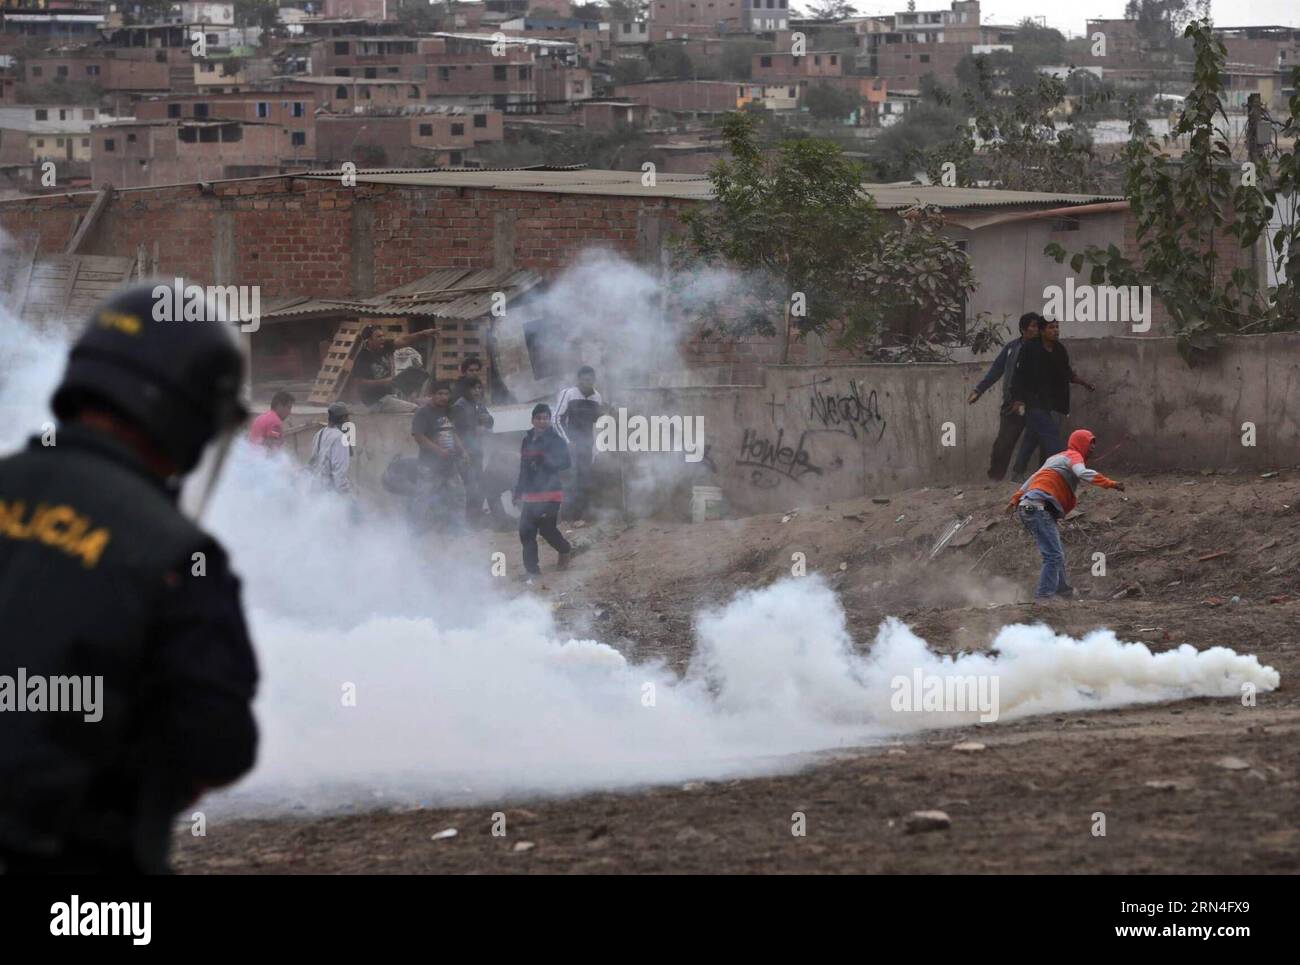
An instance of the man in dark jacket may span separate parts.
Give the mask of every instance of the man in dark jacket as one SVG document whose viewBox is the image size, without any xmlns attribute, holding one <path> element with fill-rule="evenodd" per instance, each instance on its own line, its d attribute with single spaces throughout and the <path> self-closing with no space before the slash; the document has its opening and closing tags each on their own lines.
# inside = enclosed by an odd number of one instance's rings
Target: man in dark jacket
<svg viewBox="0 0 1300 965">
<path fill-rule="evenodd" d="M 483 401 L 483 384 L 477 377 L 467 380 L 463 389 L 464 394 L 450 406 L 450 416 L 465 453 L 462 471 L 465 485 L 465 508 L 467 518 L 471 526 L 481 525 L 483 518 L 484 491 L 482 484 L 483 462 L 483 434 L 490 434 L 494 425 L 494 419 Z"/>
<path fill-rule="evenodd" d="M 454 526 L 454 505 L 460 502 L 460 493 L 455 491 L 454 480 L 458 478 L 468 483 L 465 467 L 465 450 L 456 430 L 449 405 L 450 387 L 445 381 L 433 383 L 432 392 L 412 419 L 411 435 L 418 447 L 423 484 L 427 491 L 429 520 L 441 530 Z"/>
<path fill-rule="evenodd" d="M 1070 384 L 1078 384 L 1094 392 L 1095 385 L 1080 378 L 1072 368 L 1067 350 L 1059 338 L 1059 320 L 1046 320 L 1040 324 L 1040 339 L 1026 345 L 1022 352 L 1013 381 L 1014 407 L 1026 418 L 1026 431 L 1015 461 L 1014 470 L 1017 477 L 1024 477 L 1035 447 L 1039 447 L 1044 459 L 1062 451 L 1061 428 L 1070 410 Z"/>
<path fill-rule="evenodd" d="M 972 405 L 1001 378 L 1002 392 L 999 414 L 999 431 L 992 448 L 987 476 L 998 482 L 1004 477 L 1016 445 L 1024 429 L 1026 416 L 1015 407 L 1016 400 L 1013 396 L 1013 385 L 1022 348 L 1038 338 L 1042 316 L 1032 311 L 1021 316 L 1019 323 L 1020 336 L 1007 342 L 967 400 Z"/>
<path fill-rule="evenodd" d="M 206 445 L 221 434 L 229 438 L 246 414 L 238 399 L 243 365 L 232 328 L 222 321 L 154 321 L 152 285 L 128 289 L 101 305 L 73 349 L 52 406 L 59 423 L 53 437 L 34 438 L 25 450 L 0 461 L 0 791 L 0 870 L 9 873 L 153 873 L 166 871 L 172 820 L 206 790 L 233 782 L 253 765 L 257 735 L 250 707 L 256 683 L 255 661 L 241 608 L 239 584 L 220 545 L 177 509 L 180 480 L 196 466 Z M 98 693 L 97 708 L 87 714 L 88 695 Z"/>
<path fill-rule="evenodd" d="M 551 411 L 548 405 L 539 402 L 532 411 L 532 430 L 526 434 L 521 444 L 519 477 L 512 493 L 512 500 L 520 509 L 519 528 L 525 571 L 530 576 L 540 575 L 538 560 L 537 535 L 541 534 L 559 554 L 558 569 L 568 568 L 572 548 L 556 526 L 563 498 L 561 473 L 570 467 L 569 450 L 564 440 L 551 425 Z"/>
</svg>

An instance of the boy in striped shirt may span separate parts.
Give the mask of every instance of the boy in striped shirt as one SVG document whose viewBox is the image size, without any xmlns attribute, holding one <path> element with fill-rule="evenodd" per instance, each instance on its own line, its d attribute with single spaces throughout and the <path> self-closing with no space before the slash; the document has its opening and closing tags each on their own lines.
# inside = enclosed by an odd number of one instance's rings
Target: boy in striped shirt
<svg viewBox="0 0 1300 965">
<path fill-rule="evenodd" d="M 1086 467 L 1085 460 L 1095 446 L 1096 438 L 1088 429 L 1078 429 L 1071 433 L 1067 449 L 1049 457 L 1040 469 L 1021 485 L 1012 498 L 1007 511 L 1015 510 L 1022 524 L 1035 538 L 1043 560 L 1035 601 L 1040 602 L 1073 597 L 1075 591 L 1066 578 L 1066 563 L 1057 522 L 1066 516 L 1077 503 L 1075 492 L 1081 480 L 1097 486 L 1124 491 L 1124 485 Z"/>
</svg>

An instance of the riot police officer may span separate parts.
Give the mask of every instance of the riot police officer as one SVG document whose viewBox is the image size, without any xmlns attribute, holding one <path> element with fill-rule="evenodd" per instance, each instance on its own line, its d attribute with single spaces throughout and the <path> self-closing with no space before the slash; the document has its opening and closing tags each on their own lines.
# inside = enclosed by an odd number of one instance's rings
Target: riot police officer
<svg viewBox="0 0 1300 965">
<path fill-rule="evenodd" d="M 146 283 L 123 291 L 101 305 L 70 352 L 64 376 L 52 399 L 56 428 L 0 462 L 0 869 L 10 873 L 154 873 L 166 870 L 172 821 L 205 790 L 232 782 L 252 767 L 258 737 L 250 706 L 256 683 L 256 666 L 240 603 L 240 589 L 221 546 L 178 509 L 180 481 L 197 466 L 208 443 L 235 430 L 247 415 L 239 397 L 243 366 L 232 324 L 220 321 L 156 321 L 154 287 Z"/>
</svg>

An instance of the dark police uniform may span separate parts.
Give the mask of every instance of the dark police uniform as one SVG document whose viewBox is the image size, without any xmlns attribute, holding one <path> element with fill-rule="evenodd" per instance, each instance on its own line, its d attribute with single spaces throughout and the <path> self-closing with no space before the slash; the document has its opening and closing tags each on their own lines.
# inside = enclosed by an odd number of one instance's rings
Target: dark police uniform
<svg viewBox="0 0 1300 965">
<path fill-rule="evenodd" d="M 158 872 L 166 870 L 171 823 L 204 788 L 228 783 L 252 767 L 258 734 L 249 707 L 256 684 L 256 665 L 239 601 L 239 585 L 220 546 L 177 509 L 177 493 L 145 468 L 132 450 L 106 434 L 73 423 L 60 426 L 54 447 L 34 438 L 25 451 L 0 460 L 0 674 L 102 676 L 102 718 L 94 722 L 72 711 L 0 710 L 0 867 L 9 871 Z"/>
</svg>

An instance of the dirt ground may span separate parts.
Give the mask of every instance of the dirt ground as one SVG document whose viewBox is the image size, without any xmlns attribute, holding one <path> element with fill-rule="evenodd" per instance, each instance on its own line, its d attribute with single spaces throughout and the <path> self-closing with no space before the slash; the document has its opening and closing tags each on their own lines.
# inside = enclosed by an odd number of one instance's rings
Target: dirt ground
<svg viewBox="0 0 1300 965">
<path fill-rule="evenodd" d="M 634 661 L 658 655 L 680 672 L 691 656 L 691 618 L 700 608 L 788 575 L 796 551 L 841 594 L 858 647 L 868 646 L 882 617 L 898 616 L 943 653 L 986 648 L 999 627 L 1041 619 L 1074 636 L 1102 626 L 1161 651 L 1187 642 L 1201 649 L 1225 644 L 1279 670 L 1283 685 L 1250 708 L 1232 699 L 1200 699 L 1114 710 L 1052 715 L 929 733 L 881 747 L 821 753 L 787 776 L 686 784 L 560 799 L 519 800 L 506 813 L 507 835 L 492 835 L 492 808 L 385 811 L 325 818 L 239 821 L 210 828 L 206 838 L 177 832 L 175 864 L 184 873 L 923 872 L 1294 873 L 1300 871 L 1300 703 L 1294 683 L 1300 664 L 1300 471 L 1127 477 L 1127 493 L 1088 490 L 1063 531 L 1073 581 L 1085 597 L 1044 610 L 1028 606 L 1039 558 L 1018 523 L 1001 511 L 1010 491 L 1006 485 L 914 490 L 773 515 L 699 524 L 605 521 L 571 530 L 580 551 L 570 572 L 554 573 L 545 548 L 541 583 L 513 591 L 548 593 L 564 628 L 614 644 Z M 906 819 L 914 811 L 936 809 L 950 815 L 949 829 L 908 834 Z M 515 560 L 519 544 L 512 534 L 479 534 L 464 538 L 494 544 Z M 793 812 L 806 814 L 806 835 L 791 835 Z M 1091 576 L 1093 553 L 1105 553 L 1106 574 Z M 944 547 L 934 550 L 952 524 L 970 517 Z M 953 745 L 975 739 L 982 751 L 955 751 Z M 1097 811 L 1105 815 L 1105 836 L 1094 834 Z M 433 834 L 450 827 L 458 835 L 434 841 Z"/>
</svg>

